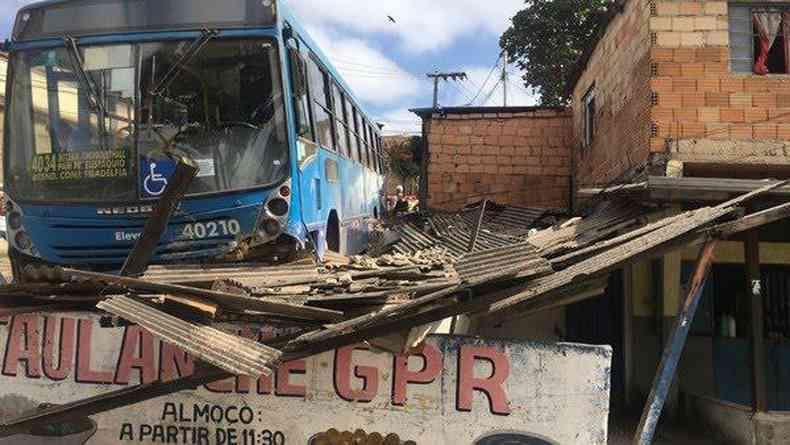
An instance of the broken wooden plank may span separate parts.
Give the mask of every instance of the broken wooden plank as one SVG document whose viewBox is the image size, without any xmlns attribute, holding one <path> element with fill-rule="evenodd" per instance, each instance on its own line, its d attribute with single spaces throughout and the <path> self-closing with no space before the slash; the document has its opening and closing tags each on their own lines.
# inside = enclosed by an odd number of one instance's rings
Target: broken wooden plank
<svg viewBox="0 0 790 445">
<path fill-rule="evenodd" d="M 652 443 L 656 428 L 668 394 L 697 309 L 708 277 L 712 266 L 717 240 L 711 240 L 703 248 L 698 259 L 695 271 L 682 309 L 677 318 L 669 340 L 666 346 L 646 405 L 634 438 L 634 445 L 648 445 Z"/>
<path fill-rule="evenodd" d="M 172 215 L 198 172 L 199 168 L 195 162 L 185 157 L 178 157 L 175 171 L 168 181 L 167 186 L 146 223 L 142 234 L 127 258 L 120 272 L 124 276 L 138 276 L 143 274 L 155 252 L 158 244 L 166 230 Z"/>
<path fill-rule="evenodd" d="M 140 292 L 198 297 L 211 301 L 225 307 L 238 311 L 251 310 L 297 318 L 302 318 L 310 320 L 329 321 L 337 321 L 343 319 L 343 313 L 338 311 L 287 304 L 275 302 L 243 296 L 197 288 L 168 284 L 150 282 L 130 277 L 123 277 L 94 272 L 89 272 L 70 269 L 64 269 L 65 273 L 71 277 L 114 285 Z"/>
<path fill-rule="evenodd" d="M 704 208 L 693 212 L 669 225 L 618 246 L 554 274 L 536 280 L 526 290 L 497 303 L 489 310 L 492 315 L 498 312 L 513 311 L 515 307 L 531 299 L 571 283 L 577 279 L 593 276 L 607 271 L 614 267 L 624 263 L 635 256 L 641 255 L 666 243 L 689 233 L 704 225 L 733 212 L 734 208 Z"/>
<path fill-rule="evenodd" d="M 220 310 L 219 305 L 210 301 L 201 298 L 170 295 L 164 295 L 163 298 L 166 303 L 171 303 L 175 305 L 200 314 L 206 318 L 215 319 Z"/>
<path fill-rule="evenodd" d="M 281 352 L 252 340 L 226 333 L 211 327 L 189 323 L 146 304 L 124 296 L 116 296 L 97 304 L 98 308 L 139 325 L 155 336 L 182 349 L 191 355 L 235 375 L 243 375 L 255 378 L 271 374 L 271 369 L 278 365 Z"/>
</svg>

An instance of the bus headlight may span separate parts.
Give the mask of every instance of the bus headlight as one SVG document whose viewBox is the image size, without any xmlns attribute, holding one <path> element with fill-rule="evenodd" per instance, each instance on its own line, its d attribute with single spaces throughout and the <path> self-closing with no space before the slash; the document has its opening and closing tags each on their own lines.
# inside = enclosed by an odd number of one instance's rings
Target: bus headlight
<svg viewBox="0 0 790 445">
<path fill-rule="evenodd" d="M 275 237 L 280 233 L 281 229 L 281 225 L 278 220 L 272 219 L 265 219 L 262 223 L 260 227 L 261 230 L 271 237 Z"/>
<path fill-rule="evenodd" d="M 269 211 L 273 216 L 278 217 L 282 217 L 287 215 L 289 210 L 289 204 L 285 199 L 277 198 L 272 200 L 267 203 L 267 207 Z"/>
</svg>

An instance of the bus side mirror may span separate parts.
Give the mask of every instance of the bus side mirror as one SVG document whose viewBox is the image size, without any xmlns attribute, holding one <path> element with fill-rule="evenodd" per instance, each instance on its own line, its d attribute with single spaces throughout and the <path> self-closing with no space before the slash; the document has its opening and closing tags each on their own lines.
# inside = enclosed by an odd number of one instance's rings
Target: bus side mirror
<svg viewBox="0 0 790 445">
<path fill-rule="evenodd" d="M 10 48 L 10 41 L 8 40 L 6 40 L 0 43 L 0 52 L 6 53 L 9 52 Z"/>
</svg>

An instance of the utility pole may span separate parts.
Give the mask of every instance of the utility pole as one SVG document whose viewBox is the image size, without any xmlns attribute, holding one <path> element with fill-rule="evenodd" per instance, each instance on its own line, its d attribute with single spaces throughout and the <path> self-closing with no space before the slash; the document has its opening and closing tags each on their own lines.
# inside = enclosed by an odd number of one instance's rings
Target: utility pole
<svg viewBox="0 0 790 445">
<path fill-rule="evenodd" d="M 502 76 L 503 84 L 503 106 L 506 107 L 508 106 L 508 74 L 507 70 L 509 61 L 508 58 L 508 54 L 507 50 L 503 50 L 503 72 Z"/>
<path fill-rule="evenodd" d="M 464 80 L 467 79 L 467 74 L 464 72 L 453 72 L 443 73 L 438 71 L 432 73 L 426 74 L 428 78 L 432 79 L 434 82 L 434 90 L 433 107 L 435 111 L 438 107 L 439 85 L 439 80 L 447 81 L 451 79 L 454 81 Z"/>
</svg>

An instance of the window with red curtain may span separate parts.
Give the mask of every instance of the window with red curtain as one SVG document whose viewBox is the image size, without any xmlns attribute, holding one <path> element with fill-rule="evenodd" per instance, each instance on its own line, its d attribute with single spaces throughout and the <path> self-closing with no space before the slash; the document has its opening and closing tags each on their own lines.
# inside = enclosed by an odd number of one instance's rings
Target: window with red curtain
<svg viewBox="0 0 790 445">
<path fill-rule="evenodd" d="M 730 58 L 732 72 L 749 73 L 760 75 L 775 74 L 790 74 L 790 6 L 731 4 L 729 10 Z"/>
</svg>

